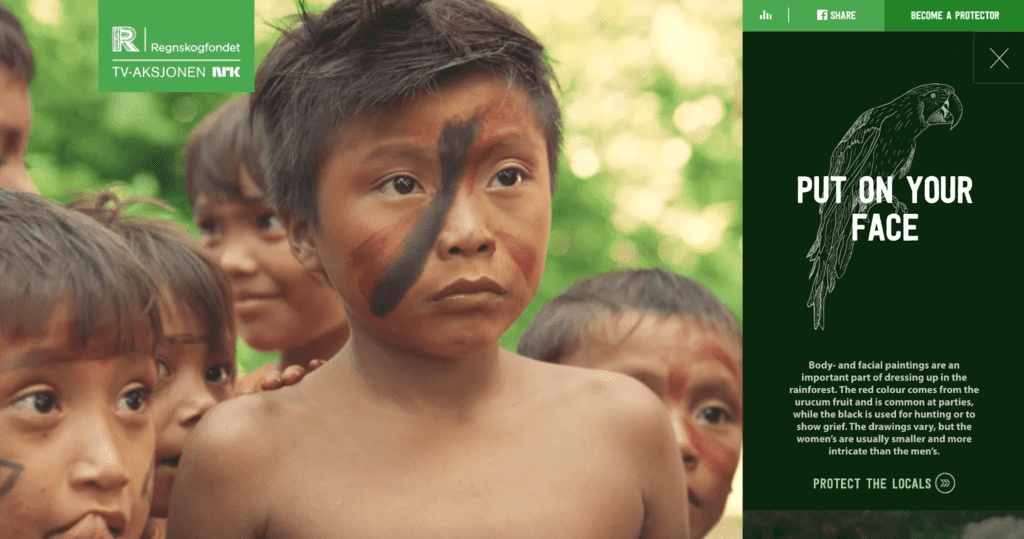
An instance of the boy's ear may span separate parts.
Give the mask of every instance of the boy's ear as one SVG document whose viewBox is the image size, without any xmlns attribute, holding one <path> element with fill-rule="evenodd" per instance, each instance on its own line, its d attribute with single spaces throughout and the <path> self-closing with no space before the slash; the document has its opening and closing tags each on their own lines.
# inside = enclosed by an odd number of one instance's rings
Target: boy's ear
<svg viewBox="0 0 1024 539">
<path fill-rule="evenodd" d="M 285 227 L 292 252 L 295 257 L 306 270 L 319 275 L 324 273 L 312 228 L 307 220 L 298 218 L 282 212 L 281 217 Z"/>
</svg>

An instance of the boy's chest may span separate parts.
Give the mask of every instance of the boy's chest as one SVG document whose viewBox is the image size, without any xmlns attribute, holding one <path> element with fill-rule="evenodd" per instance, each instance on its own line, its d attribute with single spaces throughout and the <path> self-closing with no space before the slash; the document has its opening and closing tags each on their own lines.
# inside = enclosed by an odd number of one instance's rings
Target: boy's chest
<svg viewBox="0 0 1024 539">
<path fill-rule="evenodd" d="M 267 538 L 330 537 L 344 538 L 433 539 L 469 538 L 478 539 L 565 537 L 585 539 L 637 539 L 643 526 L 644 508 L 634 472 L 607 451 L 539 440 L 539 445 L 501 444 L 427 445 L 413 449 L 362 448 L 357 445 L 317 451 L 299 449 L 281 460 L 283 467 L 276 472 L 281 488 L 271 494 L 271 513 Z"/>
</svg>

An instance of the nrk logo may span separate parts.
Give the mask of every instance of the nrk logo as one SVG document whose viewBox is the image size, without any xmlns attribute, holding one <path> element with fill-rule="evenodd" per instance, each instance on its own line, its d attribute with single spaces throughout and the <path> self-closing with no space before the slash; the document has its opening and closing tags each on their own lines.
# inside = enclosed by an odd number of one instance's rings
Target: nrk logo
<svg viewBox="0 0 1024 539">
<path fill-rule="evenodd" d="M 127 26 L 116 26 L 112 28 L 112 48 L 113 52 L 121 52 L 123 48 L 131 52 L 139 52 L 139 49 L 134 45 L 133 40 L 137 37 L 137 33 L 133 27 Z"/>
<path fill-rule="evenodd" d="M 212 66 L 212 77 L 241 77 L 240 72 L 240 67 L 222 67 Z"/>
</svg>

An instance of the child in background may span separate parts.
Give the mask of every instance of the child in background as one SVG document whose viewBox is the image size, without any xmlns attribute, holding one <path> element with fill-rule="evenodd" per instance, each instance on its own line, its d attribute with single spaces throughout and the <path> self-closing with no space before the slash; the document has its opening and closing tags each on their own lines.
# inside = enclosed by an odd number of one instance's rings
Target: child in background
<svg viewBox="0 0 1024 539">
<path fill-rule="evenodd" d="M 500 349 L 497 342 L 534 296 L 542 274 L 550 226 L 551 196 L 560 143 L 560 114 L 543 48 L 522 24 L 493 4 L 477 0 L 377 1 L 340 0 L 321 14 L 300 14 L 299 25 L 279 40 L 259 69 L 254 97 L 255 124 L 266 136 L 266 182 L 272 205 L 279 211 L 297 260 L 308 270 L 324 276 L 342 299 L 352 329 L 351 339 L 338 354 L 295 386 L 233 399 L 207 413 L 188 443 L 171 502 L 168 536 L 175 539 L 242 537 L 386 537 L 390 538 L 511 537 L 571 537 L 579 539 L 688 539 L 685 476 L 666 411 L 648 389 L 629 377 L 533 361 Z"/>
<path fill-rule="evenodd" d="M 92 217 L 124 239 L 133 253 L 149 272 L 157 288 L 163 336 L 156 353 L 158 375 L 152 401 L 156 430 L 156 462 L 152 506 L 150 511 L 152 532 L 156 538 L 163 536 L 169 496 L 185 441 L 200 419 L 213 405 L 234 396 L 235 370 L 235 335 L 231 312 L 230 284 L 216 262 L 200 247 L 183 226 L 171 220 L 124 216 L 123 211 L 136 201 L 121 201 L 111 190 L 82 195 L 68 206 Z M 141 198 L 137 200 L 167 207 L 158 201 Z"/>
<path fill-rule="evenodd" d="M 161 321 L 156 306 L 156 293 L 147 274 L 123 240 L 93 220 L 36 195 L 0 188 L 0 481 L 0 536 L 6 539 L 37 538 L 139 538 L 148 519 L 153 483 L 155 436 L 149 396 L 158 376 L 153 352 L 161 334 Z"/>
<path fill-rule="evenodd" d="M 27 143 L 31 128 L 32 115 L 29 91 L 29 85 L 34 75 L 34 60 L 21 25 L 10 11 L 0 2 L 0 135 L 0 188 L 7 187 L 34 193 L 39 192 L 29 178 L 25 162 Z"/>
<path fill-rule="evenodd" d="M 235 297 L 234 312 L 238 332 L 247 345 L 258 351 L 281 351 L 278 360 L 241 378 L 238 385 L 241 390 L 256 389 L 267 370 L 286 371 L 289 366 L 307 366 L 312 360 L 331 358 L 345 344 L 349 330 L 343 307 L 333 290 L 320 276 L 307 272 L 292 255 L 281 220 L 267 203 L 257 151 L 263 146 L 251 136 L 248 121 L 249 95 L 236 98 L 205 118 L 193 132 L 184 148 L 186 186 L 200 233 L 200 243 L 212 252 L 227 275 Z"/>
<path fill-rule="evenodd" d="M 518 345 L 519 354 L 549 362 L 619 372 L 643 382 L 660 398 L 671 414 L 687 476 L 691 539 L 703 538 L 721 518 L 737 467 L 742 436 L 742 337 L 735 319 L 724 304 L 699 283 L 663 269 L 648 269 L 605 274 L 579 281 L 561 295 L 544 305 L 522 335 Z"/>
</svg>

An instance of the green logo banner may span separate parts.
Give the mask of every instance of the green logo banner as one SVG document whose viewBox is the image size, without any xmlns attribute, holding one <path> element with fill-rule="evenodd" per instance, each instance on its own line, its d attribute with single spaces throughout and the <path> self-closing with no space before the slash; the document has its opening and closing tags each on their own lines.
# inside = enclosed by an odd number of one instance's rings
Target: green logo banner
<svg viewBox="0 0 1024 539">
<path fill-rule="evenodd" d="M 255 59 L 254 44 L 254 0 L 181 0 L 174 2 L 140 2 L 133 0 L 100 0 L 98 16 L 99 92 L 251 92 L 254 88 Z"/>
<path fill-rule="evenodd" d="M 802 31 L 825 32 L 848 31 L 931 31 L 1018 32 L 1024 30 L 1024 1 L 1018 0 L 745 0 L 743 4 L 743 31 Z"/>
</svg>

